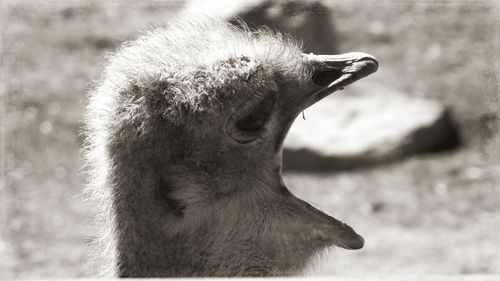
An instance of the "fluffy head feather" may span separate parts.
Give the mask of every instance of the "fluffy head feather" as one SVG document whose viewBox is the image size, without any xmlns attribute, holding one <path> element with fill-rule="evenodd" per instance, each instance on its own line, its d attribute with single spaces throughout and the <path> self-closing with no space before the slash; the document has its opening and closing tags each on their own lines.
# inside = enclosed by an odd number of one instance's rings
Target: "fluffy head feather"
<svg viewBox="0 0 500 281">
<path fill-rule="evenodd" d="M 273 275 L 294 274 L 303 269 L 309 259 L 326 247 L 334 245 L 348 249 L 360 249 L 364 239 L 342 222 L 321 212 L 290 193 L 281 179 L 281 154 L 283 140 L 294 119 L 301 110 L 332 92 L 375 71 L 379 65 L 371 55 L 358 53 L 330 56 L 303 55 L 298 43 L 279 34 L 264 30 L 251 32 L 244 27 L 237 27 L 216 19 L 204 18 L 196 21 L 174 21 L 165 28 L 158 28 L 126 44 L 110 57 L 101 81 L 91 94 L 86 113 L 86 160 L 89 167 L 89 192 L 101 208 L 100 221 L 104 227 L 97 244 L 103 258 L 99 262 L 109 272 L 115 271 L 122 277 Z"/>
<path fill-rule="evenodd" d="M 170 22 L 166 27 L 157 28 L 125 44 L 116 52 L 109 56 L 102 78 L 90 95 L 85 117 L 85 127 L 86 145 L 84 150 L 89 176 L 88 193 L 93 206 L 102 208 L 98 215 L 101 232 L 96 242 L 96 248 L 100 253 L 97 262 L 102 267 L 100 271 L 108 275 L 114 270 L 113 263 L 115 256 L 117 223 L 112 200 L 120 190 L 113 189 L 118 162 L 132 161 L 122 158 L 112 159 L 113 151 L 120 144 L 122 148 L 137 145 L 141 138 L 147 139 L 158 131 L 159 122 L 168 127 L 199 130 L 204 119 L 223 121 L 225 116 L 259 101 L 263 93 L 277 88 L 276 79 L 298 83 L 310 79 L 310 71 L 300 58 L 302 54 L 300 44 L 286 36 L 263 29 L 251 32 L 241 24 L 237 27 L 218 19 L 203 18 L 198 20 L 179 20 Z M 138 178 L 137 172 L 130 168 L 130 176 Z M 141 154 L 154 154 L 145 147 Z"/>
</svg>

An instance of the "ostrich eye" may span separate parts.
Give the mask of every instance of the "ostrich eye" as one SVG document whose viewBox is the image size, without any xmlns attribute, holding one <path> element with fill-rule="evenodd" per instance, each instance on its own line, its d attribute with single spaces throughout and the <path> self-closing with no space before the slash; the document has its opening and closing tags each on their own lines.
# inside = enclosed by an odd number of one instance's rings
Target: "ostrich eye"
<svg viewBox="0 0 500 281">
<path fill-rule="evenodd" d="M 269 120 L 276 100 L 276 93 L 272 91 L 269 93 L 255 105 L 242 112 L 238 112 L 238 115 L 230 119 L 231 120 L 225 130 L 234 141 L 243 144 L 249 143 L 262 137 L 261 130 Z"/>
<path fill-rule="evenodd" d="M 250 113 L 238 121 L 236 123 L 236 127 L 242 131 L 251 132 L 256 132 L 262 127 L 269 117 L 274 105 L 275 99 L 275 94 L 269 94 L 256 106 L 252 109 Z"/>
</svg>

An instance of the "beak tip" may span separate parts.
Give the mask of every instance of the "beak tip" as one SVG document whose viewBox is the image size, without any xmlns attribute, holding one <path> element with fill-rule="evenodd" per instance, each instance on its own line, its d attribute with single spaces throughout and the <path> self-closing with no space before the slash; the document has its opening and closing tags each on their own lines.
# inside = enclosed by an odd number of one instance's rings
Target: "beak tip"
<svg viewBox="0 0 500 281">
<path fill-rule="evenodd" d="M 363 248 L 365 243 L 364 238 L 359 235 L 356 233 L 354 233 L 353 237 L 350 238 L 350 239 L 342 241 L 344 243 L 340 243 L 340 245 L 337 245 L 345 249 L 350 250 L 358 250 Z"/>
<path fill-rule="evenodd" d="M 357 250 L 363 248 L 365 242 L 363 237 L 357 233 L 349 226 L 345 224 L 343 224 L 343 230 L 341 235 L 337 236 L 337 240 L 336 238 L 334 244 L 345 249 L 350 250 Z"/>
<path fill-rule="evenodd" d="M 379 65 L 378 61 L 375 58 L 371 59 L 370 57 L 367 64 L 369 65 L 367 67 L 368 71 L 366 71 L 370 74 L 376 72 L 378 69 Z"/>
<path fill-rule="evenodd" d="M 350 245 L 352 250 L 356 250 L 360 249 L 364 247 L 364 242 L 365 244 L 364 238 L 358 235 L 357 240 L 356 238 L 355 242 Z"/>
<path fill-rule="evenodd" d="M 353 52 L 355 53 L 351 53 L 353 57 L 359 58 L 355 61 L 360 62 L 365 64 L 364 68 L 365 68 L 367 73 L 370 74 L 375 72 L 378 70 L 379 64 L 377 58 L 372 55 L 366 53 L 360 52 Z"/>
</svg>

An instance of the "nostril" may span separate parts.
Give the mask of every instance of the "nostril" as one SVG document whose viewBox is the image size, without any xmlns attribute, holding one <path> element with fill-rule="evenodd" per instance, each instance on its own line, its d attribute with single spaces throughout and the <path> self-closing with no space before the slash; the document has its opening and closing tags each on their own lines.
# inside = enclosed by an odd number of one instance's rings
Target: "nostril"
<svg viewBox="0 0 500 281">
<path fill-rule="evenodd" d="M 328 69 L 330 70 L 319 71 L 315 73 L 314 74 L 312 78 L 314 84 L 318 85 L 319 86 L 326 86 L 330 84 L 332 82 L 339 78 L 343 75 L 342 70 L 338 69 Z"/>
</svg>

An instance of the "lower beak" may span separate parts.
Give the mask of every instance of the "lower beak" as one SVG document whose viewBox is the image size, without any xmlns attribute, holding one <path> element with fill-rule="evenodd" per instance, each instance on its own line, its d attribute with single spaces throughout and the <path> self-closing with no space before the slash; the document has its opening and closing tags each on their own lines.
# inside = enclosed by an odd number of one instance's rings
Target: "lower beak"
<svg viewBox="0 0 500 281">
<path fill-rule="evenodd" d="M 341 89 L 350 84 L 377 71 L 378 65 L 376 58 L 368 54 L 359 52 L 352 52 L 350 53 L 335 55 L 322 55 L 304 54 L 303 57 L 312 69 L 313 73 L 312 80 L 317 90 L 309 94 L 302 108 L 303 110 L 337 90 Z"/>
</svg>

